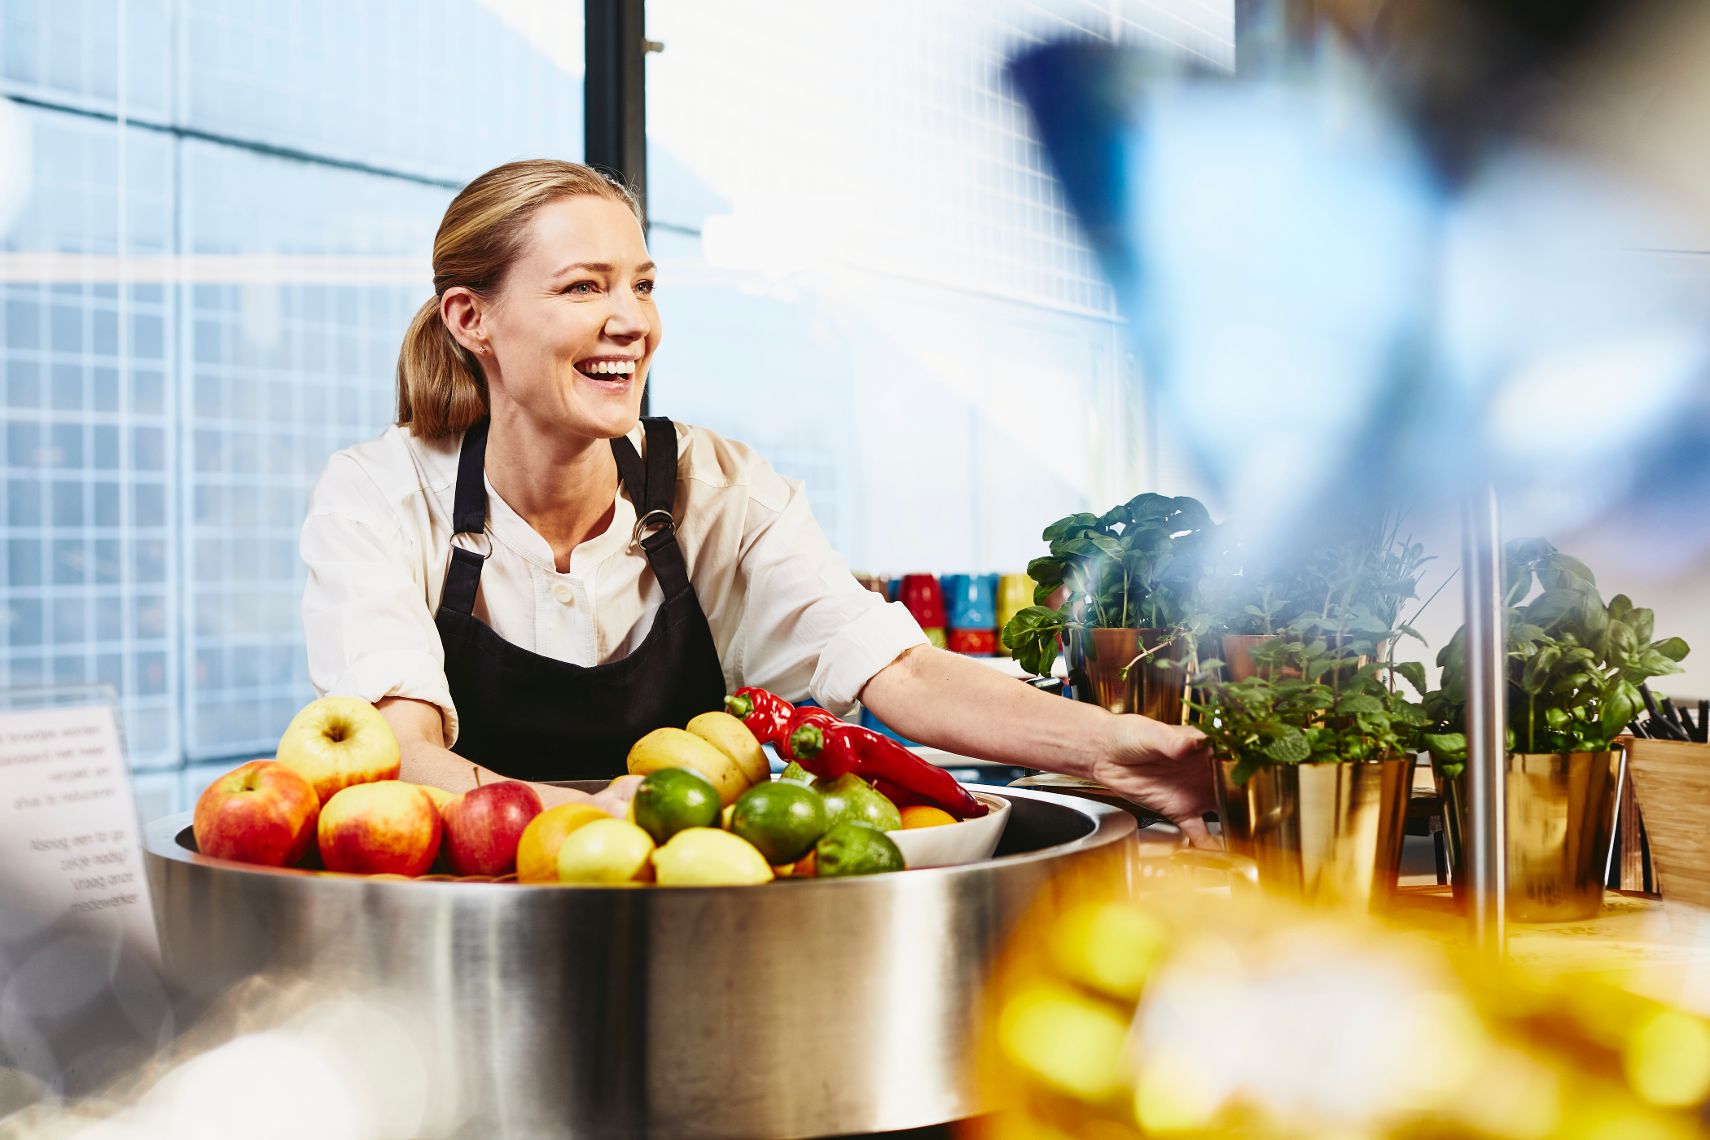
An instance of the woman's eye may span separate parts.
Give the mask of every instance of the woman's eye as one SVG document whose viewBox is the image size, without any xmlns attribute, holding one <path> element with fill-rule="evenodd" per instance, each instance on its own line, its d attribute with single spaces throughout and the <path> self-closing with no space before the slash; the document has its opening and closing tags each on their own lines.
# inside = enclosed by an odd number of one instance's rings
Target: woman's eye
<svg viewBox="0 0 1710 1140">
<path fill-rule="evenodd" d="M 635 290 L 639 295 L 647 296 L 652 295 L 655 289 L 655 282 L 648 280 L 639 281 L 635 286 Z"/>
<path fill-rule="evenodd" d="M 591 295 L 597 291 L 597 284 L 591 281 L 579 281 L 568 286 L 562 291 L 567 294 L 582 296 Z"/>
</svg>

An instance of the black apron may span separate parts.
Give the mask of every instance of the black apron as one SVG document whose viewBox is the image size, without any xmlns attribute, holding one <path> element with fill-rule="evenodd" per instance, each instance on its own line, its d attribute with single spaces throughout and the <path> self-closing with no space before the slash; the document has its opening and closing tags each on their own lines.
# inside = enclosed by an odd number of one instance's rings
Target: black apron
<svg viewBox="0 0 1710 1140">
<path fill-rule="evenodd" d="M 636 538 L 665 596 L 645 639 L 627 658 L 588 668 L 540 655 L 507 642 L 472 613 L 490 540 L 486 535 L 484 468 L 488 421 L 471 426 L 462 442 L 454 500 L 454 542 L 435 621 L 444 649 L 446 674 L 461 726 L 453 751 L 506 777 L 530 780 L 608 779 L 625 772 L 628 749 L 645 733 L 661 726 L 683 727 L 696 714 L 723 707 L 724 681 L 712 634 L 689 580 L 671 512 L 676 488 L 677 436 L 669 419 L 644 418 L 646 465 L 626 436 L 611 440 L 621 482 L 637 509 Z M 470 535 L 487 547 L 484 554 L 457 545 L 455 535 Z"/>
</svg>

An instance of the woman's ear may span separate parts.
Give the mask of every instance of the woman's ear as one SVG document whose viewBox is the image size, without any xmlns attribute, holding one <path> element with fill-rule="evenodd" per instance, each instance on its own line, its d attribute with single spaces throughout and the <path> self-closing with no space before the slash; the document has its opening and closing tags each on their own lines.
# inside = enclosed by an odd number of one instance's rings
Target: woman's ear
<svg viewBox="0 0 1710 1140">
<path fill-rule="evenodd" d="M 482 322 L 484 305 L 482 299 L 466 287 L 454 286 L 445 290 L 440 299 L 440 312 L 444 324 L 458 344 L 478 357 L 486 354 L 490 348 L 485 335 Z"/>
</svg>

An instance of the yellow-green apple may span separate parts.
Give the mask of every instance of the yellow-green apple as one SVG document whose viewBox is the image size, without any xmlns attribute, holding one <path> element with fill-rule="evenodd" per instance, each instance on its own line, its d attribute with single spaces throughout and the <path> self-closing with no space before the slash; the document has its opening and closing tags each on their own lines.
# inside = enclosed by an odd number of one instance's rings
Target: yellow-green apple
<svg viewBox="0 0 1710 1140">
<path fill-rule="evenodd" d="M 396 779 L 400 772 L 400 752 L 398 742 L 387 720 L 371 703 L 354 697 L 330 696 L 315 700 L 299 711 L 288 725 L 277 746 L 276 759 L 304 775 L 314 787 L 323 805 L 339 790 L 355 784 Z"/>
<path fill-rule="evenodd" d="M 527 825 L 544 810 L 539 795 L 528 784 L 517 781 L 503 781 L 478 786 L 454 799 L 443 808 L 445 850 L 450 868 L 454 874 L 500 876 L 516 870 L 519 843 Z"/>
<path fill-rule="evenodd" d="M 457 798 L 457 794 L 442 788 L 433 785 L 412 783 L 412 786 L 417 787 L 427 795 L 441 813 L 443 818 L 443 809 L 452 801 Z"/>
<path fill-rule="evenodd" d="M 244 764 L 212 781 L 198 798 L 193 817 L 193 831 L 199 852 L 215 857 L 270 866 L 294 865 L 306 854 L 315 837 L 321 803 L 309 781 L 293 769 L 270 760 L 255 760 Z"/>
<path fill-rule="evenodd" d="M 456 798 L 457 794 L 436 786 L 427 784 L 413 783 L 412 786 L 417 787 L 431 799 L 440 815 L 442 824 L 442 841 L 439 854 L 434 865 L 434 870 L 439 871 L 448 870 L 445 847 L 443 839 L 444 810 L 449 803 Z"/>
<path fill-rule="evenodd" d="M 439 850 L 442 833 L 441 816 L 428 795 L 415 785 L 393 779 L 353 785 L 339 790 L 321 808 L 318 829 L 319 851 L 327 870 L 361 873 L 392 873 L 413 877 L 429 870 Z"/>
</svg>

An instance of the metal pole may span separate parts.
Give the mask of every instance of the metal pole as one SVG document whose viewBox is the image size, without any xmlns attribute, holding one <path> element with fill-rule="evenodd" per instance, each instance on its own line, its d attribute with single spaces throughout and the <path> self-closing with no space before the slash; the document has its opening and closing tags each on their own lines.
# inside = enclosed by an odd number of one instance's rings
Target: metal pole
<svg viewBox="0 0 1710 1140">
<path fill-rule="evenodd" d="M 1467 763 L 1463 778 L 1467 804 L 1465 850 L 1469 879 L 1468 914 L 1473 942 L 1480 949 L 1500 958 L 1505 946 L 1506 740 L 1504 614 L 1498 510 L 1494 488 L 1488 486 L 1470 496 L 1464 509 L 1462 545 L 1466 638 Z"/>
</svg>

